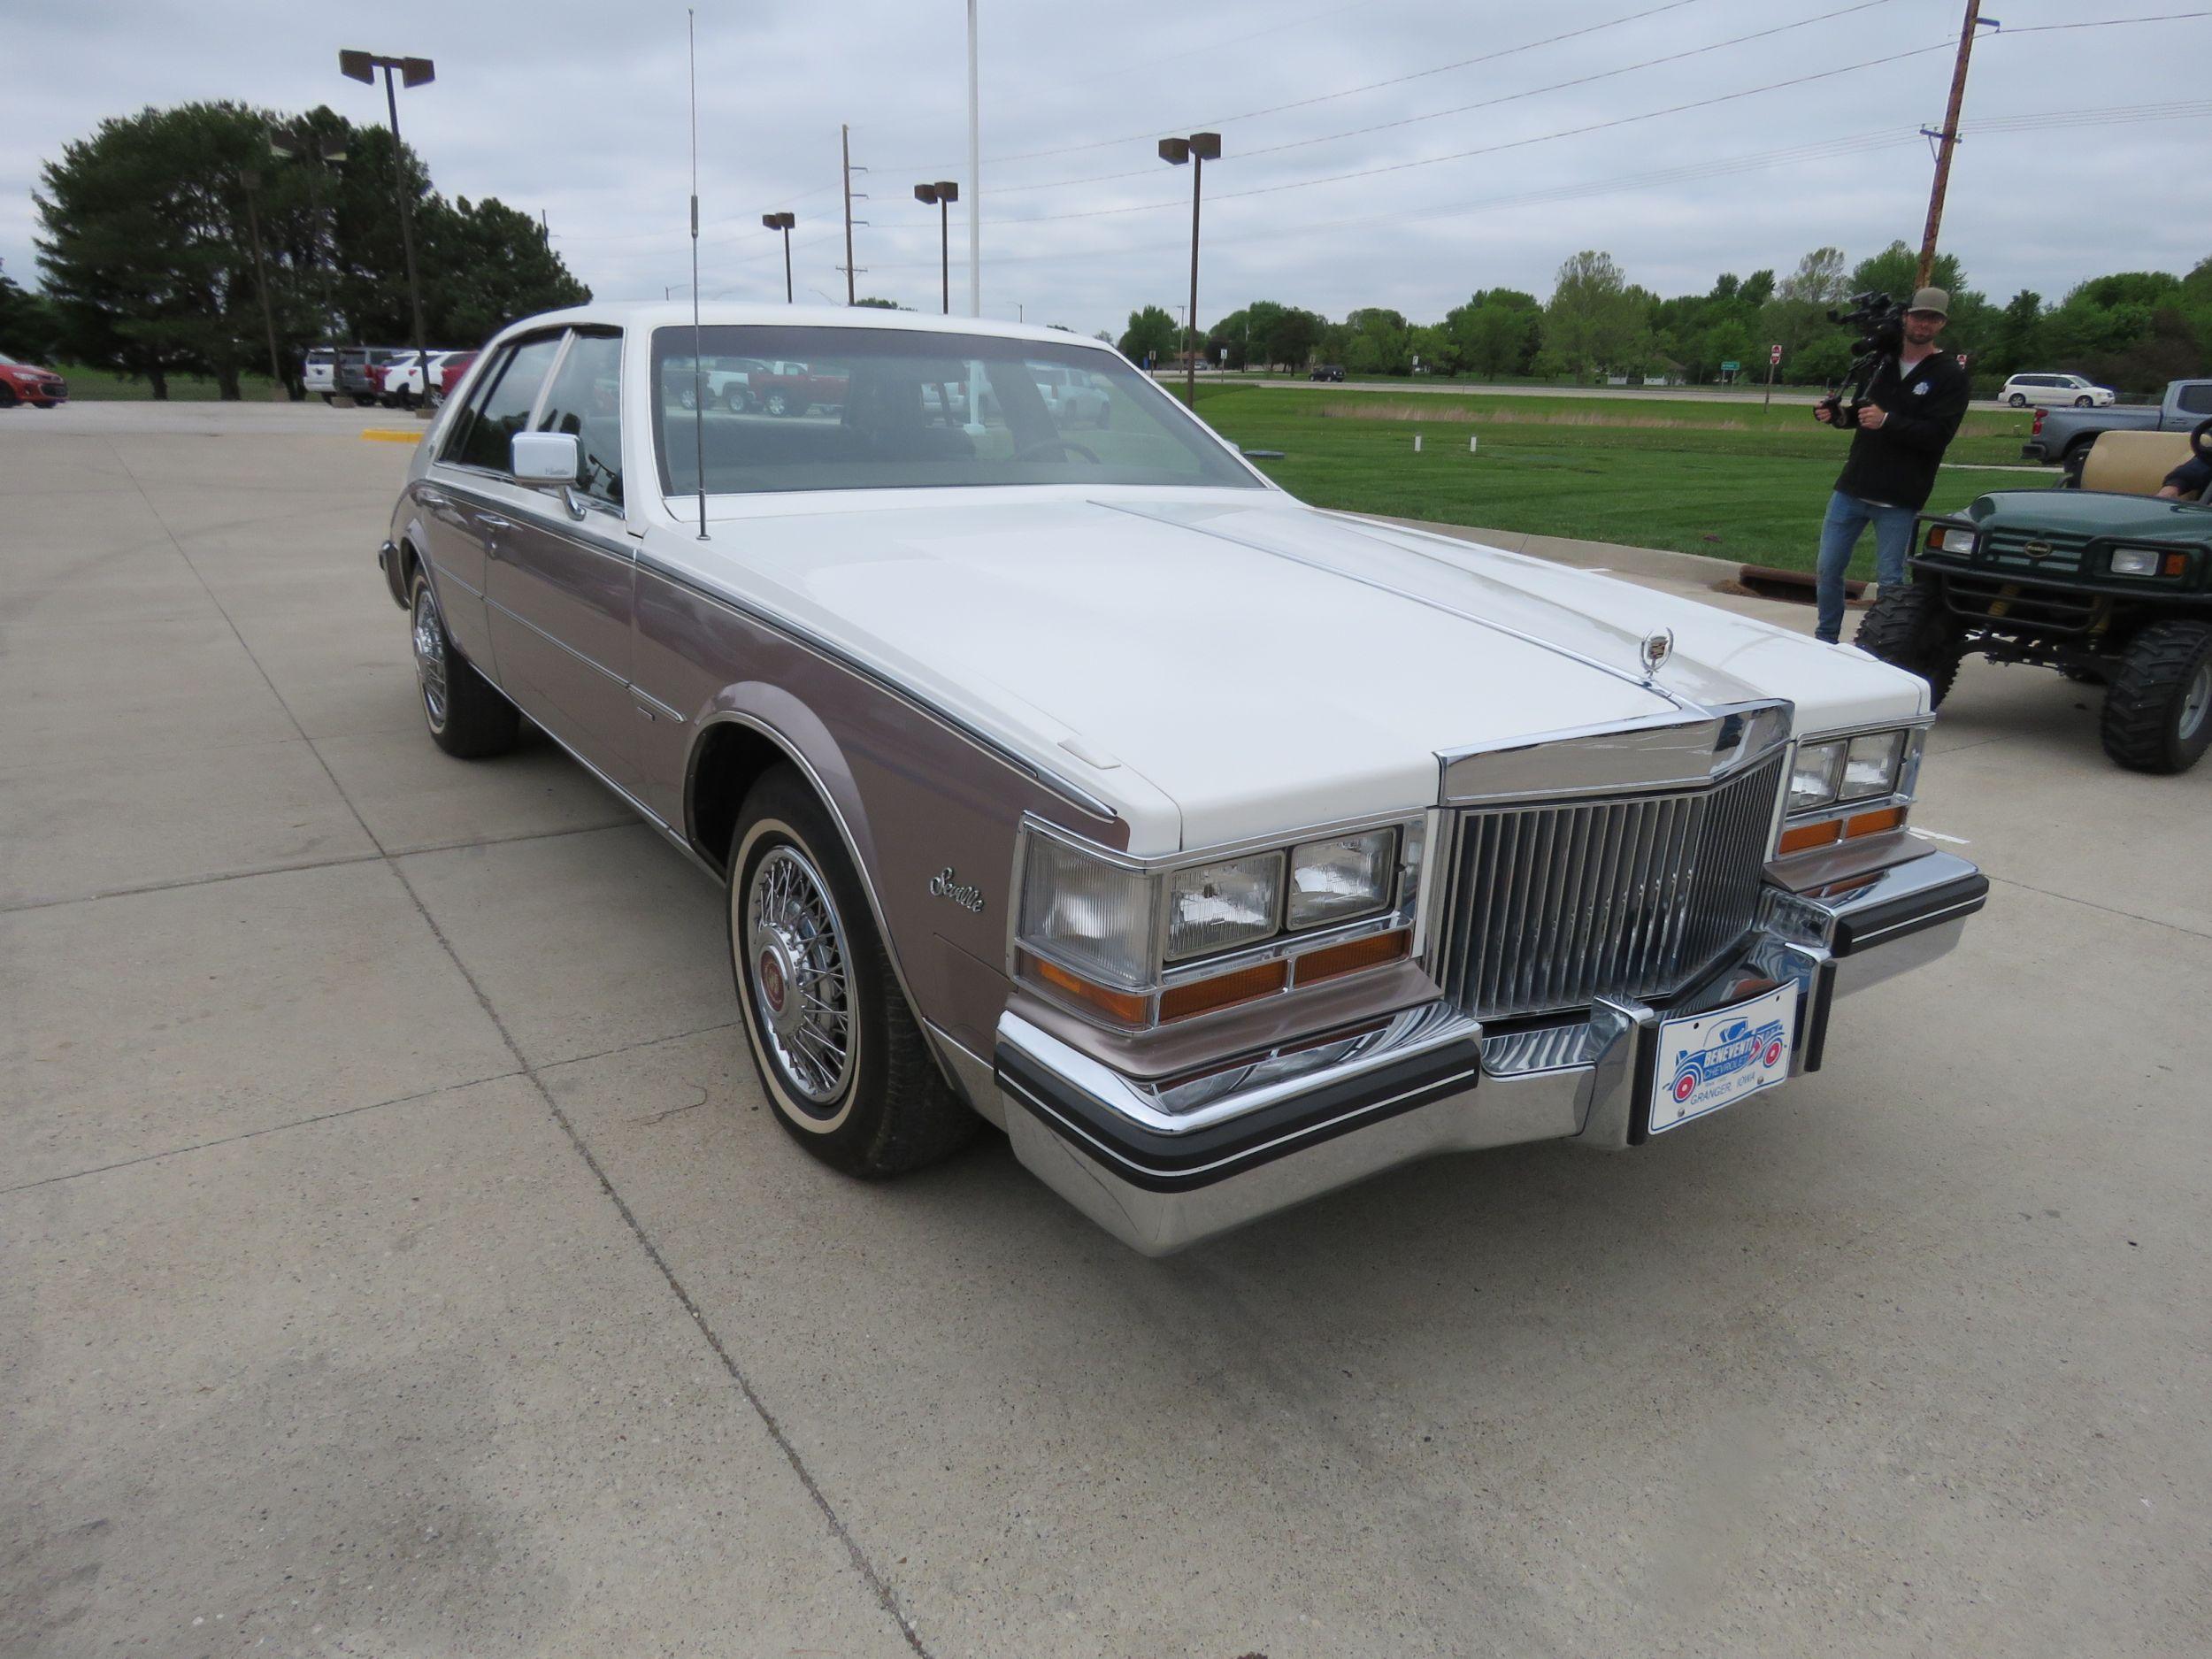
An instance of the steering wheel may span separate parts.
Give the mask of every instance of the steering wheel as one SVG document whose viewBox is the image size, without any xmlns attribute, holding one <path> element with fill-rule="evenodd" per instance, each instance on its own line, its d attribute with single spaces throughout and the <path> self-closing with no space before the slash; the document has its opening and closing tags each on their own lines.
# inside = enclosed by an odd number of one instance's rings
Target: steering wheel
<svg viewBox="0 0 2212 1659">
<path fill-rule="evenodd" d="M 2197 425 L 2191 432 L 2189 440 L 2193 454 L 2200 460 L 2212 465 L 2212 419 L 2207 419 Z"/>
<path fill-rule="evenodd" d="M 1015 452 L 1011 458 L 1017 461 L 1040 457 L 1048 452 L 1057 451 L 1072 452 L 1094 465 L 1102 465 L 1100 457 L 1086 446 L 1064 437 L 1054 437 L 1025 446 Z"/>
</svg>

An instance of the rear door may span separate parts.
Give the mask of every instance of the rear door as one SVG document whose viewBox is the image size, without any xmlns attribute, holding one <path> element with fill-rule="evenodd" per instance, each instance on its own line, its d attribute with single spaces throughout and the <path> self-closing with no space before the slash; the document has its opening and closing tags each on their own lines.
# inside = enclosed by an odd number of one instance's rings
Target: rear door
<svg viewBox="0 0 2212 1659">
<path fill-rule="evenodd" d="M 503 688 L 518 706 L 626 791 L 635 787 L 639 716 L 633 708 L 628 680 L 634 566 L 622 514 L 620 333 L 595 327 L 569 335 L 532 418 L 532 429 L 571 434 L 579 440 L 579 472 L 568 488 L 511 485 L 513 506 L 487 561 L 488 619 Z"/>
</svg>

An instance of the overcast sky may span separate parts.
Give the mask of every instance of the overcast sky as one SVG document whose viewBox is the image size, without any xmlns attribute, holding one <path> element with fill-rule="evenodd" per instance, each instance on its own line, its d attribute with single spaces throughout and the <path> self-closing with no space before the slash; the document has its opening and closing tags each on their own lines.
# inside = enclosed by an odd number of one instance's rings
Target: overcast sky
<svg viewBox="0 0 2212 1659">
<path fill-rule="evenodd" d="M 1447 0 L 1119 0 L 1113 4 L 981 0 L 983 304 L 987 314 L 1118 331 L 1133 305 L 1179 303 L 1187 287 L 1190 173 L 1156 159 L 1157 136 L 1217 127 L 1225 154 L 1207 170 L 1201 317 L 1265 296 L 1329 313 L 1382 303 L 1431 321 L 1479 287 L 1548 291 L 1559 261 L 1581 247 L 1609 250 L 1633 280 L 1664 295 L 1707 289 L 1718 271 L 1788 270 L 1807 249 L 1832 242 L 1855 259 L 1897 238 L 1918 243 L 1932 163 L 1916 127 L 1941 124 L 1962 0 L 1548 0 L 1543 5 Z M 41 164 L 109 115 L 205 97 L 296 111 L 322 100 L 358 123 L 384 119 L 382 93 L 338 76 L 340 47 L 434 58 L 436 83 L 402 96 L 402 127 L 442 191 L 544 211 L 569 266 L 603 298 L 656 296 L 689 279 L 684 7 L 658 1 L 461 0 L 248 4 L 243 0 L 0 0 L 0 58 L 12 66 L 0 120 L 0 257 L 18 281 L 35 276 L 32 193 Z M 843 296 L 838 124 L 851 124 L 862 290 L 924 309 L 937 303 L 937 214 L 912 199 L 916 181 L 966 177 L 964 9 L 960 0 L 754 0 L 698 8 L 703 288 L 710 296 L 781 298 L 780 248 L 759 214 L 790 207 L 799 293 Z M 2024 286 L 2055 299 L 2081 277 L 2130 267 L 2185 271 L 2212 250 L 2205 66 L 2212 61 L 2212 19 L 2031 33 L 2036 27 L 2202 10 L 2205 0 L 1988 0 L 2005 29 L 1978 42 L 1943 237 L 1977 286 L 2001 300 Z M 956 310 L 965 302 L 965 203 L 953 216 Z"/>
</svg>

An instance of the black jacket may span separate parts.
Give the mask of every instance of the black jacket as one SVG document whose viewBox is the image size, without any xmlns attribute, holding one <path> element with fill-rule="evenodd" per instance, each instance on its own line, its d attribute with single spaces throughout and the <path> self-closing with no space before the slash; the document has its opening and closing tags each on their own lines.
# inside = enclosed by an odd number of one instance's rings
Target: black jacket
<svg viewBox="0 0 2212 1659">
<path fill-rule="evenodd" d="M 1839 492 L 1868 501 L 1919 511 L 1932 491 L 1942 455 L 1957 430 L 1968 405 L 1970 385 L 1954 356 L 1938 350 L 1923 359 L 1901 379 L 1896 358 L 1887 357 L 1878 368 L 1863 400 L 1881 406 L 1887 419 L 1879 429 L 1855 429 L 1846 465 L 1834 488 Z"/>
<path fill-rule="evenodd" d="M 2183 498 L 2193 501 L 2200 499 L 2208 487 L 2212 485 L 2212 465 L 2193 456 L 2171 471 L 2162 480 L 2162 487 L 2171 487 L 2180 489 Z"/>
</svg>

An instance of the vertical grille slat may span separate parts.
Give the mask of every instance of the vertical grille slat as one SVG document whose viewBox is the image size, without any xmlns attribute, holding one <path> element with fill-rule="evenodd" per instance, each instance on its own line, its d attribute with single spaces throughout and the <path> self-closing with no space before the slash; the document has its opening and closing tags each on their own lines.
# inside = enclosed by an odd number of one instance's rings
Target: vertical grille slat
<svg viewBox="0 0 2212 1659">
<path fill-rule="evenodd" d="M 1755 918 L 1765 841 L 1782 765 L 1778 757 L 1713 787 L 1660 795 L 1545 805 L 1471 809 L 1460 815 L 1442 977 L 1448 994 L 1477 1018 L 1497 1018 L 1583 1008 L 1600 994 L 1661 998 L 1681 987 L 1747 929 Z"/>
</svg>

